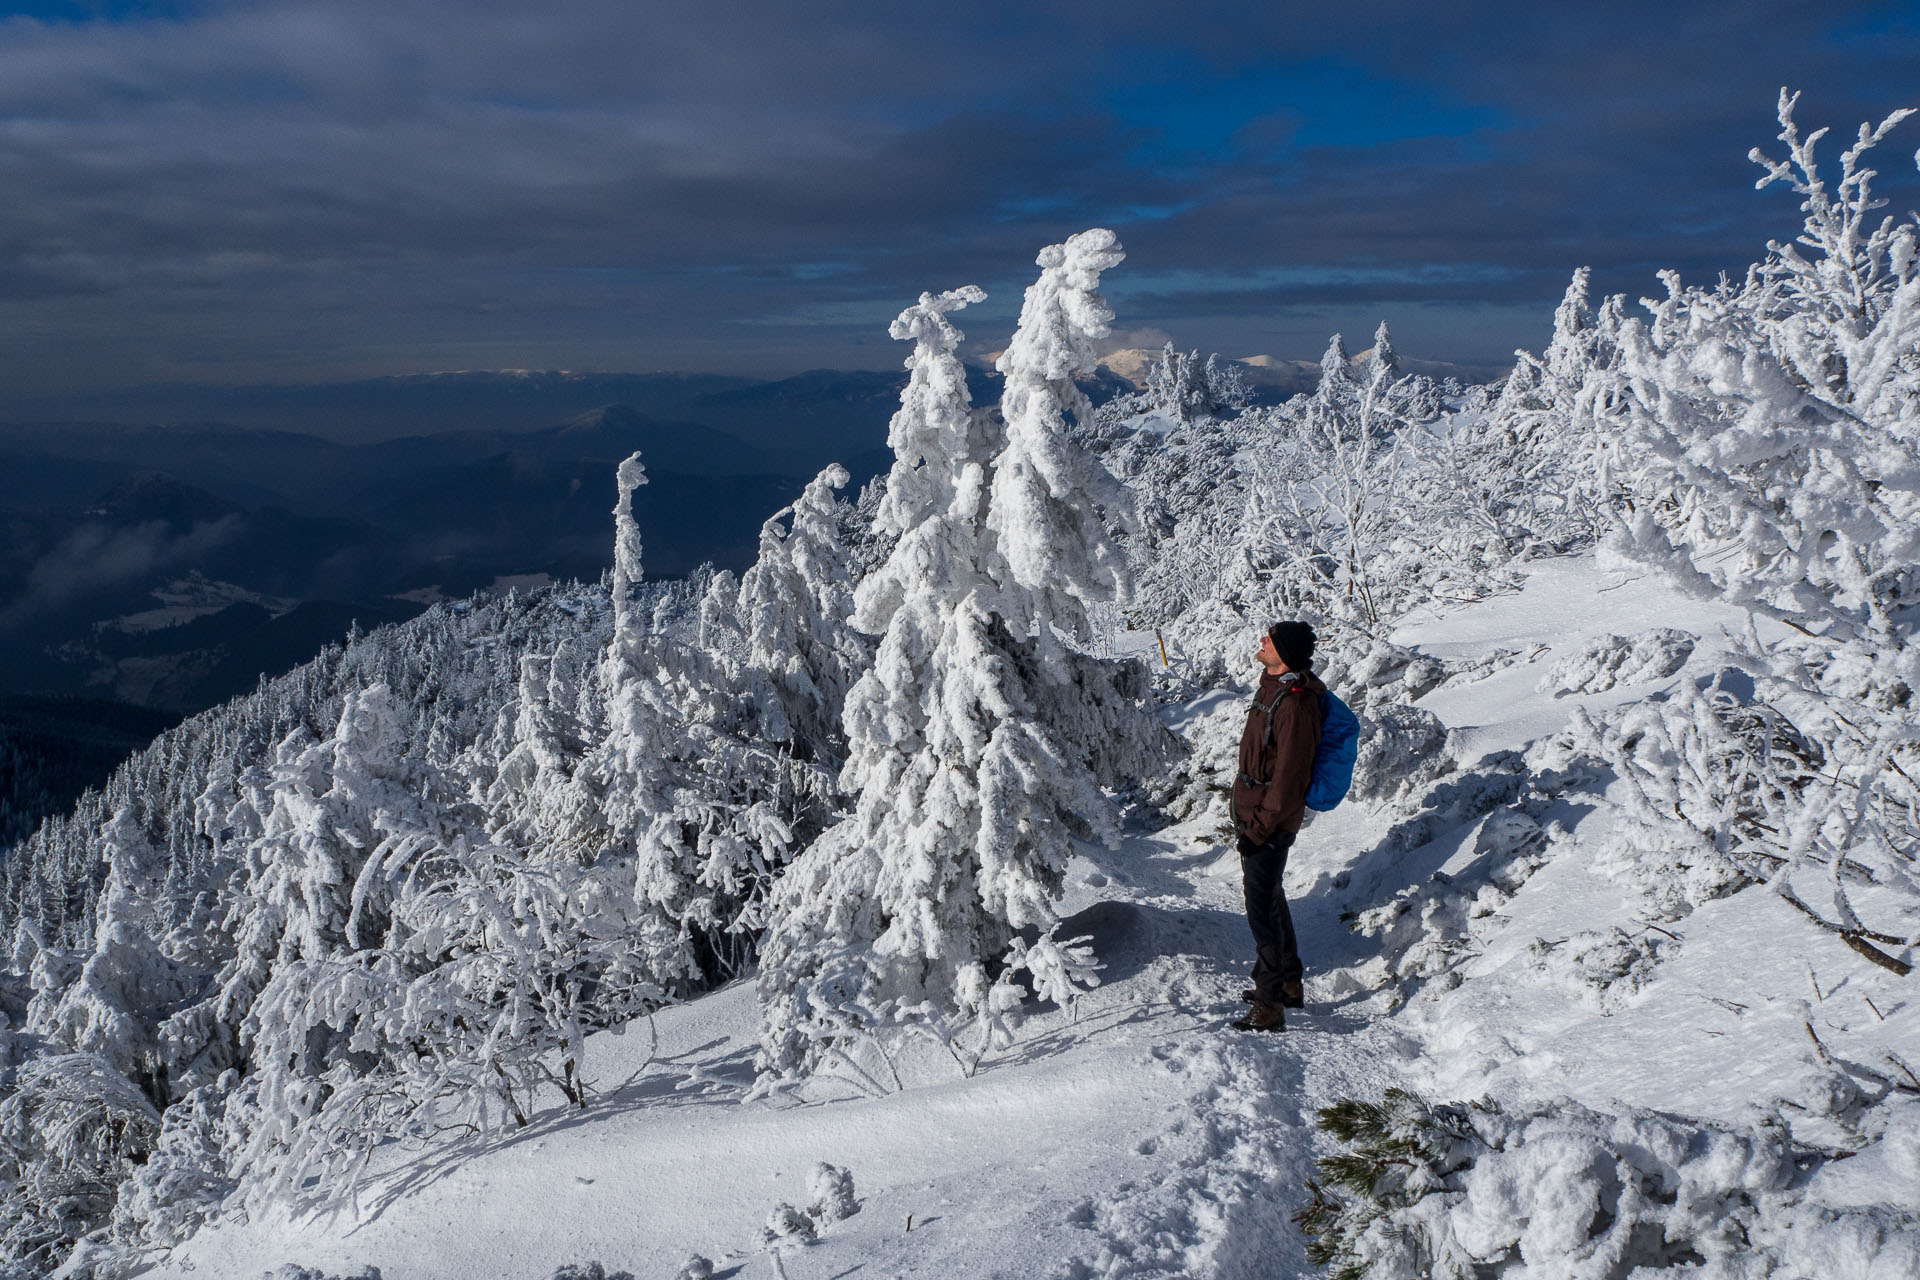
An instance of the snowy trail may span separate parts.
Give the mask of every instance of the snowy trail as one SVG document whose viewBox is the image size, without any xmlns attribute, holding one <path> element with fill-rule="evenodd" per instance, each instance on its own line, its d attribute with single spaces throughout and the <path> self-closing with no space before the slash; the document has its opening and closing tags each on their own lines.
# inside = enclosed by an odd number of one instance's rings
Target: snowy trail
<svg viewBox="0 0 1920 1280">
<path fill-rule="evenodd" d="M 852 1169 L 862 1211 L 780 1261 L 786 1276 L 834 1276 L 859 1266 L 876 1275 L 1017 1276 L 1165 1275 L 1278 1276 L 1312 1273 L 1288 1220 L 1312 1157 L 1312 1109 L 1383 1076 L 1366 1022 L 1346 1013 L 1309 1011 L 1283 1036 L 1253 1036 L 1228 1029 L 1251 955 L 1233 858 L 1178 828 L 1081 858 L 1067 904 L 1068 931 L 1094 934 L 1107 979 L 1072 1011 L 1036 1014 L 1009 1049 L 990 1055 L 972 1079 L 932 1047 L 901 1054 L 897 1066 L 910 1088 L 873 1097 L 845 1082 L 816 1091 L 828 1101 L 746 1103 L 757 1014 L 749 983 L 658 1014 L 654 1041 L 644 1024 L 590 1041 L 589 1071 L 603 1086 L 637 1076 L 579 1113 L 547 1112 L 525 1134 L 441 1147 L 398 1162 L 362 1198 L 359 1211 L 298 1220 L 279 1214 L 209 1228 L 148 1275 L 250 1278 L 290 1261 L 338 1274 L 371 1263 L 389 1280 L 475 1275 L 540 1279 L 560 1264 L 594 1259 L 641 1276 L 670 1275 L 694 1251 L 716 1260 L 717 1274 L 773 1275 L 756 1236 L 776 1203 L 805 1204 L 806 1177 L 820 1160 Z M 1345 929 L 1309 903 L 1300 924 L 1310 947 Z"/>
<path fill-rule="evenodd" d="M 589 1071 L 604 1085 L 638 1076 L 577 1114 L 549 1112 L 523 1135 L 442 1147 L 397 1163 L 351 1214 L 293 1220 L 281 1214 L 209 1228 L 149 1275 L 250 1279 L 289 1261 L 339 1274 L 372 1263 L 390 1280 L 476 1275 L 539 1279 L 564 1262 L 594 1260 L 643 1276 L 669 1275 L 694 1251 L 716 1260 L 717 1274 L 773 1275 L 756 1235 L 777 1202 L 804 1205 L 807 1174 L 821 1160 L 852 1169 L 862 1208 L 807 1249 L 782 1254 L 787 1277 L 834 1276 L 860 1266 L 874 1275 L 1275 1277 L 1313 1274 L 1289 1221 L 1312 1163 L 1314 1108 L 1390 1080 L 1382 1031 L 1363 1016 L 1316 1004 L 1276 1037 L 1231 1031 L 1251 955 L 1234 858 L 1205 832 L 1177 827 L 1089 853 L 1076 863 L 1063 932 L 1093 934 L 1106 979 L 1071 1011 L 1038 1014 L 969 1080 L 943 1051 L 906 1052 L 897 1063 L 910 1088 L 871 1097 L 847 1082 L 817 1091 L 832 1101 L 747 1103 L 756 1012 L 749 983 L 662 1012 L 653 1023 L 590 1041 Z M 1351 945 L 1330 901 L 1307 900 L 1298 913 L 1304 946 L 1321 954 Z M 1306 846 L 1291 880 L 1311 883 L 1315 862 L 1344 855 Z"/>
<path fill-rule="evenodd" d="M 1122 1184 L 1095 1210 L 1102 1241 L 1065 1273 L 1074 1276 L 1216 1276 L 1232 1280 L 1317 1274 L 1290 1222 L 1316 1154 L 1312 1116 L 1319 1107 L 1356 1092 L 1377 1092 L 1391 1077 L 1385 1048 L 1393 1037 L 1368 1019 L 1326 1005 L 1310 980 L 1308 1011 L 1292 1014 L 1284 1035 L 1236 1033 L 1224 1025 L 1238 1013 L 1252 950 L 1241 903 L 1237 858 L 1209 842 L 1209 834 L 1176 828 L 1156 840 L 1135 842 L 1130 867 L 1151 872 L 1166 865 L 1189 896 L 1159 935 L 1178 944 L 1157 949 L 1157 986 L 1198 1014 L 1198 1025 L 1153 1048 L 1154 1059 L 1190 1082 L 1188 1113 L 1153 1144 L 1163 1166 L 1161 1180 L 1148 1186 Z M 1305 955 L 1325 955 L 1344 945 L 1347 932 L 1325 895 L 1296 902 L 1295 917 Z M 1311 863 L 1342 858 L 1340 846 L 1317 849 L 1304 840 L 1288 872 L 1295 888 L 1312 873 Z"/>
</svg>

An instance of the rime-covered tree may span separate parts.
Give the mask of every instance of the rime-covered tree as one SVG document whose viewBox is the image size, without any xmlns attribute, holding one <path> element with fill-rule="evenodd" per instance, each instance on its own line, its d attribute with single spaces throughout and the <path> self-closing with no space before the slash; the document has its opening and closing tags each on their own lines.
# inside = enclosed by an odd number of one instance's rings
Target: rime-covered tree
<svg viewBox="0 0 1920 1280">
<path fill-rule="evenodd" d="M 1877 205 L 1863 158 L 1907 112 L 1861 130 L 1842 158 L 1839 185 L 1827 188 L 1813 160 L 1814 134 L 1803 139 L 1791 117 L 1796 97 L 1783 92 L 1778 109 L 1787 161 L 1753 153 L 1771 181 L 1789 181 L 1803 197 L 1804 230 L 1797 246 L 1776 244 L 1743 282 L 1692 288 L 1665 272 L 1666 298 L 1644 302 L 1646 320 L 1610 308 L 1595 325 L 1612 359 L 1588 370 L 1582 403 L 1608 447 L 1605 555 L 1659 572 L 1686 593 L 1728 602 L 1789 625 L 1793 639 L 1766 646 L 1750 635 L 1738 650 L 1757 691 L 1752 707 L 1720 690 L 1684 692 L 1652 713 L 1669 724 L 1595 731 L 1596 748 L 1652 792 L 1638 816 L 1653 824 L 1688 822 L 1803 914 L 1876 963 L 1899 965 L 1875 946 L 1913 946 L 1912 930 L 1857 915 L 1842 867 L 1876 882 L 1911 886 L 1909 858 L 1920 810 L 1920 734 L 1910 706 L 1920 675 L 1913 606 L 1920 573 L 1920 404 L 1899 387 L 1920 339 L 1920 223 L 1868 220 Z M 1686 805 L 1660 802 L 1676 758 L 1706 766 Z M 1736 807 L 1739 820 L 1715 819 L 1714 807 Z"/>
<path fill-rule="evenodd" d="M 768 674 L 793 740 L 811 755 L 838 758 L 841 710 L 848 690 L 871 660 L 870 643 L 852 626 L 854 577 L 852 558 L 841 537 L 841 505 L 833 495 L 849 480 L 847 470 L 835 463 L 820 472 L 794 504 L 771 517 L 762 528 L 758 559 L 740 578 L 735 616 L 743 630 L 748 663 Z"/>
<path fill-rule="evenodd" d="M 94 1055 L 140 1086 L 158 1108 L 169 1102 L 169 1064 L 160 1044 L 160 1026 L 199 987 L 206 975 L 185 971 L 161 950 L 154 936 L 152 886 L 139 886 L 139 867 L 151 865 L 147 839 L 127 807 L 120 808 L 102 836 L 102 854 L 110 868 L 93 946 L 73 981 L 59 993 L 57 1002 L 32 1024 L 33 1029 L 75 1053 Z"/>
<path fill-rule="evenodd" d="M 1366 368 L 1366 380 L 1370 383 L 1378 382 L 1390 385 L 1398 381 L 1401 376 L 1399 355 L 1392 341 L 1387 323 L 1383 320 L 1377 328 Z"/>
<path fill-rule="evenodd" d="M 1041 253 L 1042 276 L 1027 290 L 1018 329 L 996 366 L 1005 378 L 1001 404 L 1006 442 L 994 464 L 986 524 L 1007 567 L 1000 584 L 1009 612 L 1002 616 L 1018 635 L 1033 632 L 1043 655 L 1051 653 L 1054 629 L 1082 645 L 1089 639 L 1088 606 L 1122 599 L 1131 585 L 1125 558 L 1107 535 L 1104 519 L 1126 526 L 1134 522 L 1130 495 L 1095 458 L 1070 443 L 1067 422 L 1089 420 L 1093 411 L 1074 377 L 1092 373 L 1098 363 L 1091 343 L 1108 332 L 1112 315 L 1097 290 L 1099 276 L 1125 256 L 1111 232 L 1090 230 Z"/>
<path fill-rule="evenodd" d="M 1405 421 L 1395 411 L 1390 367 L 1378 362 L 1369 363 L 1364 381 L 1353 378 L 1342 338 L 1335 334 L 1322 358 L 1322 382 L 1301 408 L 1292 438 L 1258 465 L 1249 515 L 1253 526 L 1252 550 L 1262 564 L 1284 566 L 1278 585 L 1287 593 L 1274 603 L 1335 619 L 1370 634 L 1392 615 L 1397 567 L 1389 553 L 1405 511 L 1386 498 L 1394 492 L 1406 455 L 1399 432 Z"/>
<path fill-rule="evenodd" d="M 1222 361 L 1215 352 L 1208 356 L 1203 375 L 1209 397 L 1216 411 L 1237 411 L 1246 408 L 1252 402 L 1252 391 L 1242 364 L 1234 361 Z"/>
<path fill-rule="evenodd" d="M 1096 291 L 1100 274 L 1122 258 L 1113 233 L 1093 230 L 1044 250 L 1013 341 L 999 363 L 1006 380 L 1000 424 L 971 408 L 949 312 L 985 296 L 975 287 L 923 297 L 893 323 L 893 336 L 914 341 L 909 383 L 889 433 L 897 455 L 881 517 L 900 533 L 892 554 L 858 589 L 856 621 L 882 636 L 874 666 L 848 697 L 845 721 L 850 754 L 841 785 L 857 796 L 853 814 L 808 849 L 779 887 L 764 956 L 761 1067 L 780 1076 L 805 1070 L 841 1051 L 861 1033 L 903 1016 L 951 1027 L 957 1018 L 1000 1032 L 1018 1012 L 1020 971 L 1055 999 L 1089 976 L 1087 957 L 1051 938 L 1070 834 L 1109 835 L 1112 816 L 1094 770 L 1114 761 L 1092 741 L 1112 738 L 1128 686 L 1110 677 L 1065 691 L 1093 669 L 1064 642 L 1087 638 L 1087 607 L 1125 590 L 1125 566 L 1098 523 L 1096 503 L 1122 510 L 1118 486 L 1067 441 L 1068 417 L 1089 412 L 1072 378 L 1093 368 L 1091 345 L 1112 318 Z M 1029 925 L 1044 935 L 1031 949 L 1015 933 Z"/>
<path fill-rule="evenodd" d="M 1777 245 L 1744 284 L 1691 289 L 1666 272 L 1667 297 L 1646 302 L 1647 320 L 1610 311 L 1598 338 L 1617 354 L 1608 366 L 1590 369 L 1582 405 L 1611 440 L 1611 552 L 1657 568 L 1685 592 L 1723 599 L 1831 635 L 1888 638 L 1916 585 L 1914 565 L 1920 561 L 1920 404 L 1888 388 L 1920 342 L 1920 226 L 1888 222 L 1868 234 L 1864 215 L 1877 206 L 1862 158 L 1907 112 L 1895 113 L 1875 129 L 1862 124 L 1858 143 L 1844 154 L 1838 190 L 1826 188 L 1792 119 L 1793 96 L 1783 94 L 1779 109 L 1790 162 L 1761 161 L 1771 180 L 1793 181 L 1803 196 L 1806 229 L 1799 247 Z"/>
<path fill-rule="evenodd" d="M 1158 360 L 1149 368 L 1145 391 L 1149 402 L 1162 414 L 1176 423 L 1185 424 L 1212 412 L 1214 405 L 1208 378 L 1209 366 L 1203 366 L 1197 351 L 1180 352 L 1169 339 Z"/>
</svg>

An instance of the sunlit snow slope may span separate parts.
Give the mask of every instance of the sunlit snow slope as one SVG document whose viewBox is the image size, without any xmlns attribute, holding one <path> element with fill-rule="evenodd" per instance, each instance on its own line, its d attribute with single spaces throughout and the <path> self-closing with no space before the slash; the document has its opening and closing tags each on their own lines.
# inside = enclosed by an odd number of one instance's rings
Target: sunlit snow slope
<svg viewBox="0 0 1920 1280">
<path fill-rule="evenodd" d="M 1316 1107 L 1400 1084 L 1437 1099 L 1487 1096 L 1518 1106 L 1565 1096 L 1602 1109 L 1619 1103 L 1736 1122 L 1758 1104 L 1785 1100 L 1803 1141 L 1837 1142 L 1847 1119 L 1819 1103 L 1820 1051 L 1839 1061 L 1920 1063 L 1920 1014 L 1911 981 L 1870 966 L 1757 886 L 1661 926 L 1646 918 L 1632 885 L 1589 858 L 1614 821 L 1604 777 L 1560 797 L 1545 814 L 1555 835 L 1531 875 L 1482 894 L 1453 934 L 1360 935 L 1341 918 L 1464 877 L 1497 841 L 1500 806 L 1461 803 L 1462 790 L 1502 775 L 1485 761 L 1562 731 L 1577 707 L 1610 707 L 1712 676 L 1737 615 L 1573 558 L 1537 565 L 1523 592 L 1406 625 L 1395 640 L 1452 661 L 1512 650 L 1484 679 L 1450 681 L 1420 701 L 1453 729 L 1449 793 L 1422 786 L 1392 805 L 1344 807 L 1304 831 L 1288 874 L 1309 971 L 1309 1008 L 1279 1037 L 1230 1031 L 1251 950 L 1240 908 L 1237 862 L 1210 815 L 1081 857 L 1071 880 L 1068 933 L 1091 933 L 1106 967 L 1103 985 L 1072 1008 L 1033 1016 L 1015 1044 L 976 1063 L 928 1039 L 893 1059 L 861 1054 L 805 1095 L 747 1100 L 757 1019 L 750 985 L 738 985 L 591 1042 L 588 1069 L 599 1090 L 585 1111 L 547 1110 L 519 1135 L 392 1151 L 356 1205 L 327 1213 L 214 1224 L 148 1274 L 248 1280 L 289 1262 L 339 1275 L 372 1264 L 388 1280 L 542 1280 L 563 1264 L 595 1260 L 640 1278 L 672 1276 L 697 1252 L 722 1276 L 1286 1276 L 1314 1274 L 1289 1218 L 1327 1141 L 1311 1126 Z M 1591 693 L 1556 694 L 1542 679 L 1599 638 L 1662 628 L 1688 633 L 1695 643 L 1678 670 Z M 1833 1204 L 1920 1200 L 1920 1126 L 1890 1126 L 1817 1177 L 1813 1192 Z M 805 1207 L 809 1174 L 823 1160 L 852 1171 L 860 1210 L 810 1242 L 763 1243 L 761 1229 L 780 1202 Z M 1409 976 L 1398 961 L 1444 945 L 1450 959 L 1438 977 Z M 1566 960 L 1577 938 L 1626 938 L 1598 960 Z M 1239 713 L 1217 697 L 1190 710 L 1188 721 Z M 1392 828 L 1426 813 L 1416 839 Z"/>
</svg>

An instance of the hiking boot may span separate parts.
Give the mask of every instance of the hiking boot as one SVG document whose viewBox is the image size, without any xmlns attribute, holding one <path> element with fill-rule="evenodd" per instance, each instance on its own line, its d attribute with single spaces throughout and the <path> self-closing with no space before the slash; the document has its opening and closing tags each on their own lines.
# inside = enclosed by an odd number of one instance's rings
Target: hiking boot
<svg viewBox="0 0 1920 1280">
<path fill-rule="evenodd" d="M 1298 981 L 1290 981 L 1281 983 L 1280 1006 L 1287 1008 L 1304 1009 L 1304 992 L 1302 983 Z M 1250 987 L 1242 991 L 1240 998 L 1244 1003 L 1255 1003 L 1258 998 L 1257 989 Z"/>
<path fill-rule="evenodd" d="M 1284 1029 L 1284 1010 L 1282 1005 L 1255 1000 L 1250 1009 L 1244 1016 L 1231 1024 L 1233 1028 L 1248 1031 L 1277 1032 Z"/>
</svg>

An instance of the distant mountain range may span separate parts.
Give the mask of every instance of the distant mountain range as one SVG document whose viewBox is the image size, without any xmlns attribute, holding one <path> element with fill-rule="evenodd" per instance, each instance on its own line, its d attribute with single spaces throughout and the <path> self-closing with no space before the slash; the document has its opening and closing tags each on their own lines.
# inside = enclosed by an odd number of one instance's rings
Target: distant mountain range
<svg viewBox="0 0 1920 1280">
<path fill-rule="evenodd" d="M 368 626 L 412 615 L 428 601 L 514 579 L 595 578 L 609 561 L 615 466 L 638 449 L 651 476 L 636 505 L 650 576 L 682 576 L 704 561 L 737 569 L 752 561 L 760 524 L 794 496 L 820 465 L 842 459 L 861 483 L 886 462 L 884 405 L 870 378 L 857 377 L 806 395 L 803 388 L 729 387 L 712 416 L 740 420 L 766 414 L 786 425 L 774 448 L 708 425 L 608 405 L 534 431 L 479 428 L 353 444 L 308 434 L 215 424 L 60 424 L 0 426 L 0 692 L 81 693 L 182 712 L 210 705 L 306 658 L 356 620 Z"/>
<path fill-rule="evenodd" d="M 638 449 L 652 478 L 636 504 L 650 576 L 682 576 L 704 561 L 735 570 L 752 561 L 759 526 L 827 462 L 846 464 L 855 488 L 890 465 L 885 433 L 906 373 L 816 370 L 773 381 L 709 375 L 499 371 L 426 374 L 321 385 L 223 388 L 172 386 L 101 395 L 83 403 L 114 419 L 0 422 L 0 693 L 88 695 L 184 713 L 212 704 L 306 658 L 356 620 L 367 626 L 407 616 L 435 600 L 498 584 L 596 577 L 609 562 L 615 465 Z M 1262 400 L 1312 388 L 1319 365 L 1255 357 L 1239 362 Z M 1159 350 L 1115 351 L 1087 388 L 1097 402 L 1143 385 Z M 998 399 L 998 374 L 981 365 L 968 371 L 977 404 Z"/>
<path fill-rule="evenodd" d="M 1320 382 L 1320 361 L 1281 359 L 1264 353 L 1223 360 L 1239 367 L 1260 401 L 1284 399 L 1294 394 L 1311 392 Z M 1113 351 L 1102 358 L 1105 369 L 1137 388 L 1144 387 L 1151 372 L 1162 357 L 1162 348 L 1130 348 Z M 1507 367 L 1461 364 L 1401 357 L 1400 366 L 1405 373 L 1421 373 L 1440 380 L 1452 375 L 1469 384 L 1488 381 L 1508 373 Z M 1372 347 L 1351 355 L 1349 362 L 1357 367 L 1372 357 Z"/>
</svg>

